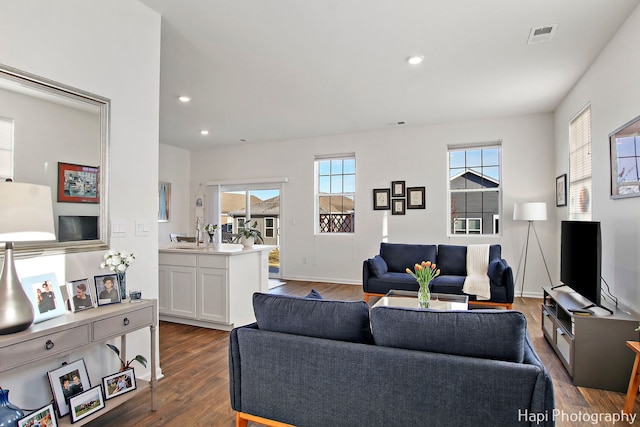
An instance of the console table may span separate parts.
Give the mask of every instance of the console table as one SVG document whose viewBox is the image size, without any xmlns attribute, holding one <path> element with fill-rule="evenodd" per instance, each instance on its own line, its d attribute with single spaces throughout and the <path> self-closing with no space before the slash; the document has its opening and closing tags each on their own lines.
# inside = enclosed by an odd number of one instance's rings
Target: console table
<svg viewBox="0 0 640 427">
<path fill-rule="evenodd" d="M 49 360 L 114 338 L 120 337 L 121 357 L 126 360 L 126 334 L 149 326 L 151 339 L 150 350 L 150 381 L 136 379 L 137 389 L 129 393 L 105 401 L 105 408 L 77 422 L 74 426 L 82 425 L 99 417 L 106 412 L 131 399 L 136 394 L 150 387 L 152 411 L 157 409 L 156 392 L 157 382 L 156 371 L 157 361 L 156 352 L 157 302 L 155 299 L 132 303 L 127 302 L 103 306 L 74 313 L 67 313 L 62 316 L 32 325 L 29 329 L 13 334 L 0 336 L 0 373 L 26 366 L 42 360 Z M 72 424 L 68 415 L 58 420 L 58 425 L 62 426 Z"/>
<path fill-rule="evenodd" d="M 580 386 L 622 392 L 627 392 L 630 372 L 634 361 L 633 353 L 628 350 L 625 341 L 638 339 L 635 329 L 638 325 L 638 320 L 620 309 L 607 305 L 613 314 L 595 306 L 590 314 L 579 311 L 592 303 L 568 287 L 564 286 L 556 289 L 545 287 L 542 308 L 542 328 L 544 336 L 556 353 L 576 386 Z"/>
</svg>

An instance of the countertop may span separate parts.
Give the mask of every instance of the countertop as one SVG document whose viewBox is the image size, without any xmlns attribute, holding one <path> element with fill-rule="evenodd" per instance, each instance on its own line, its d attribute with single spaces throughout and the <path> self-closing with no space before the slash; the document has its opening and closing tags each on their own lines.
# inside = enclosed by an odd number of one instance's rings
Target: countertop
<svg viewBox="0 0 640 427">
<path fill-rule="evenodd" d="M 205 255 L 220 255 L 224 256 L 239 255 L 255 252 L 269 251 L 276 248 L 276 246 L 268 245 L 253 245 L 252 247 L 246 248 L 240 244 L 227 244 L 229 243 L 220 244 L 213 248 L 209 246 L 203 245 L 198 246 L 194 243 L 159 243 L 159 252 L 168 253 L 181 253 Z"/>
</svg>

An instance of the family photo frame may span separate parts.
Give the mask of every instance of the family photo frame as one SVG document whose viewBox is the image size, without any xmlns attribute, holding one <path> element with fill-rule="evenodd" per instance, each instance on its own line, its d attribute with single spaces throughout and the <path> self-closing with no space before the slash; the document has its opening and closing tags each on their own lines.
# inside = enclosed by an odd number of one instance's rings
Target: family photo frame
<svg viewBox="0 0 640 427">
<path fill-rule="evenodd" d="M 35 276 L 21 278 L 21 283 L 25 292 L 32 304 L 34 311 L 34 323 L 38 323 L 49 319 L 63 315 L 66 313 L 65 303 L 55 273 L 47 273 Z"/>
<path fill-rule="evenodd" d="M 107 400 L 134 390 L 137 388 L 134 370 L 133 368 L 128 368 L 123 371 L 112 374 L 103 378 L 102 383 L 106 400 Z"/>
<path fill-rule="evenodd" d="M 66 163 L 58 162 L 58 189 L 57 202 L 83 203 L 99 203 L 99 168 L 97 167 Z"/>
<path fill-rule="evenodd" d="M 94 276 L 94 281 L 97 304 L 99 306 L 107 305 L 121 302 L 120 286 L 117 274 L 109 274 L 103 275 Z"/>
<path fill-rule="evenodd" d="M 69 408 L 68 401 L 71 397 L 90 389 L 91 385 L 84 359 L 79 359 L 48 372 L 48 377 L 54 400 L 55 406 L 60 417 L 64 416 L 69 413 Z"/>
<path fill-rule="evenodd" d="M 92 288 L 94 287 L 89 285 L 88 278 L 77 280 L 67 282 L 67 290 L 71 312 L 76 312 L 86 310 L 94 307 L 94 302 Z"/>
<path fill-rule="evenodd" d="M 75 395 L 69 399 L 69 407 L 71 423 L 74 423 L 104 408 L 105 404 L 101 385 L 98 385 L 79 394 Z"/>
<path fill-rule="evenodd" d="M 58 426 L 56 418 L 54 412 L 54 408 L 52 403 L 49 404 L 41 408 L 18 420 L 17 425 L 19 427 L 30 427 L 37 426 L 56 427 Z"/>
</svg>

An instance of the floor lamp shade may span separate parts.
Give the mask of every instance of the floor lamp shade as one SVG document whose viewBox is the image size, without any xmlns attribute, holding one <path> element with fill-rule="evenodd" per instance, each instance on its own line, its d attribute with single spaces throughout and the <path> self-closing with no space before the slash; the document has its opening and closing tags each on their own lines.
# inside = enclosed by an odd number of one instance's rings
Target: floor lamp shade
<svg viewBox="0 0 640 427">
<path fill-rule="evenodd" d="M 0 277 L 0 334 L 8 334 L 17 332 L 27 329 L 33 321 L 34 317 L 33 307 L 30 300 L 24 291 L 17 275 L 14 263 L 13 250 L 13 242 L 19 242 L 55 240 L 51 191 L 49 187 L 39 185 L 9 182 L 0 182 L 0 242 L 5 242 L 5 250 L 3 268 Z"/>
<path fill-rule="evenodd" d="M 516 203 L 514 206 L 513 220 L 538 221 L 547 221 L 547 207 L 545 202 L 530 202 L 528 203 Z"/>
</svg>

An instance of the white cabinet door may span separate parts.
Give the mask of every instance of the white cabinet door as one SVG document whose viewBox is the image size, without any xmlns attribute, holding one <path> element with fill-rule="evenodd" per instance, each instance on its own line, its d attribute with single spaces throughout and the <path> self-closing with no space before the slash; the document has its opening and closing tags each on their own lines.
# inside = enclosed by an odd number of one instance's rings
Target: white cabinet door
<svg viewBox="0 0 640 427">
<path fill-rule="evenodd" d="M 168 269 L 167 273 L 167 301 L 166 314 L 190 318 L 196 318 L 196 268 L 192 267 L 176 266 L 163 266 Z"/>
<path fill-rule="evenodd" d="M 223 269 L 205 268 L 199 268 L 197 304 L 197 318 L 201 320 L 206 320 L 227 323 L 229 322 L 228 307 L 228 295 L 227 270 Z"/>
<path fill-rule="evenodd" d="M 159 282 L 158 305 L 158 309 L 160 314 L 168 314 L 169 300 L 169 266 L 163 265 L 159 265 L 159 274 L 158 278 Z"/>
</svg>

